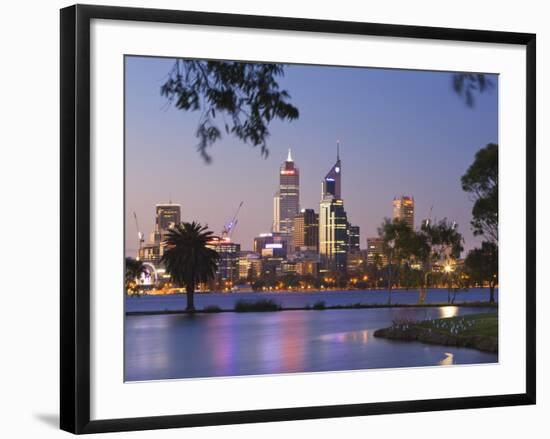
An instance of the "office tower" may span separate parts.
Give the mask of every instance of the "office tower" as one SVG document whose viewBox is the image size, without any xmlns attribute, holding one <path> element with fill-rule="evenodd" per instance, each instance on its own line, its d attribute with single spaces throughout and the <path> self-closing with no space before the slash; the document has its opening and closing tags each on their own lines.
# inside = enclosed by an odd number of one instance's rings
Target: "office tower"
<svg viewBox="0 0 550 439">
<path fill-rule="evenodd" d="M 274 200 L 274 217 L 273 226 L 274 232 L 279 232 L 291 238 L 292 234 L 294 217 L 299 213 L 299 170 L 295 165 L 292 158 L 290 149 L 289 148 L 287 160 L 281 165 L 279 176 L 279 189 Z"/>
<path fill-rule="evenodd" d="M 181 205 L 170 203 L 164 204 L 157 204 L 156 207 L 155 228 L 153 234 L 153 242 L 158 244 L 164 241 L 166 233 L 173 227 L 181 222 Z"/>
<path fill-rule="evenodd" d="M 272 232 L 279 233 L 280 231 L 280 196 L 279 192 L 276 192 L 274 196 L 273 203 L 273 219 Z"/>
<path fill-rule="evenodd" d="M 337 144 L 337 159 L 335 164 L 331 169 L 322 182 L 322 192 L 319 215 L 319 240 L 320 272 L 336 273 L 345 273 L 347 264 L 347 250 L 348 244 L 347 219 L 347 215 L 344 208 L 344 203 L 341 197 L 341 163 L 339 155 L 339 144 Z"/>
<path fill-rule="evenodd" d="M 328 195 L 332 195 L 336 199 L 341 199 L 341 163 L 339 155 L 339 142 L 337 142 L 337 159 L 334 165 L 327 174 L 323 180 L 322 185 L 322 196 Z"/>
<path fill-rule="evenodd" d="M 359 253 L 360 249 L 360 227 L 348 223 L 347 227 L 348 237 L 348 251 L 351 253 Z"/>
<path fill-rule="evenodd" d="M 239 262 L 240 244 L 234 243 L 229 240 L 217 237 L 208 242 L 207 247 L 208 247 L 216 251 L 219 255 L 216 274 L 216 282 L 224 287 L 231 287 L 239 278 Z"/>
<path fill-rule="evenodd" d="M 294 219 L 293 235 L 292 244 L 294 251 L 305 251 L 310 250 L 317 251 L 319 243 L 319 215 L 312 209 L 302 209 Z"/>
<path fill-rule="evenodd" d="M 398 219 L 403 221 L 413 229 L 414 229 L 414 198 L 409 196 L 402 196 L 393 198 L 393 218 L 394 220 Z"/>
</svg>

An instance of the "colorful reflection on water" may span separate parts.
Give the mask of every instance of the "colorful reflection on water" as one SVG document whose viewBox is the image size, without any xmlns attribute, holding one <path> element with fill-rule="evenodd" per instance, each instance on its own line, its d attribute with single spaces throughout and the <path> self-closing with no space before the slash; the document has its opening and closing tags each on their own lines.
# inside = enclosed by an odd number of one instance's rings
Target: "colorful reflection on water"
<svg viewBox="0 0 550 439">
<path fill-rule="evenodd" d="M 467 349 L 379 339 L 372 335 L 374 330 L 391 325 L 393 320 L 420 320 L 454 316 L 487 311 L 479 308 L 435 307 L 431 308 L 397 308 L 249 313 L 229 313 L 185 315 L 126 316 L 125 363 L 127 381 L 305 372 L 483 363 L 497 362 L 497 355 Z"/>
</svg>

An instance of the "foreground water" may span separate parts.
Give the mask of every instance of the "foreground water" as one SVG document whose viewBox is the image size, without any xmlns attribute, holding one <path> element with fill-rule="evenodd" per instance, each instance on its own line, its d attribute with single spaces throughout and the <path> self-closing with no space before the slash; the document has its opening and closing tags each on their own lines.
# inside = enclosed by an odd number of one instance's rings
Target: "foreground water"
<svg viewBox="0 0 550 439">
<path fill-rule="evenodd" d="M 392 320 L 440 318 L 488 311 L 490 309 L 446 306 L 427 308 L 396 308 L 250 313 L 238 313 L 150 315 L 126 316 L 125 333 L 125 379 L 129 381 L 306 372 L 483 363 L 493 363 L 498 361 L 497 355 L 468 349 L 387 340 L 373 337 L 374 330 L 391 325 Z"/>
<path fill-rule="evenodd" d="M 294 308 L 311 306 L 318 301 L 324 301 L 327 306 L 342 305 L 350 305 L 355 303 L 376 304 L 386 304 L 388 300 L 388 292 L 383 290 L 356 290 L 348 291 L 308 292 L 301 293 L 295 292 L 269 292 L 247 293 L 209 293 L 195 294 L 195 303 L 198 310 L 210 305 L 216 305 L 223 309 L 233 309 L 236 302 L 242 299 L 246 300 L 271 299 L 277 302 L 285 308 Z M 125 308 L 127 312 L 146 311 L 184 310 L 186 305 L 186 294 L 177 294 L 176 295 L 156 296 L 126 297 Z M 489 289 L 476 288 L 471 290 L 457 292 L 454 303 L 480 302 L 489 300 Z M 419 294 L 418 290 L 394 290 L 392 294 L 392 304 L 414 304 L 418 303 Z M 428 289 L 426 303 L 447 303 L 453 294 L 444 289 Z M 495 294 L 498 301 L 498 290 Z"/>
</svg>

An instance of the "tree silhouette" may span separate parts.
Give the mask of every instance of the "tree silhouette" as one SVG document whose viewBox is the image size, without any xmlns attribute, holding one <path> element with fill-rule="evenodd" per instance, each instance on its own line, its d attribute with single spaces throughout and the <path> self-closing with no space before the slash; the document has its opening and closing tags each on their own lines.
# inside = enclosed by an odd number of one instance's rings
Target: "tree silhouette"
<svg viewBox="0 0 550 439">
<path fill-rule="evenodd" d="M 465 260 L 465 268 L 467 273 L 472 281 L 481 285 L 485 283 L 489 284 L 490 295 L 489 302 L 494 304 L 495 300 L 494 293 L 495 287 L 498 283 L 498 249 L 495 243 L 486 241 L 482 243 L 481 248 L 475 248 L 469 252 Z"/>
<path fill-rule="evenodd" d="M 459 73 L 452 76 L 452 83 L 453 89 L 458 96 L 463 99 L 468 107 L 473 108 L 475 104 L 475 95 L 480 94 L 494 87 L 493 83 L 485 74 L 477 73 Z"/>
<path fill-rule="evenodd" d="M 281 90 L 276 78 L 284 76 L 284 64 L 225 61 L 195 60 L 177 59 L 168 75 L 168 79 L 161 87 L 161 95 L 165 96 L 177 109 L 201 112 L 196 135 L 199 140 L 197 149 L 208 164 L 212 159 L 207 149 L 222 137 L 222 130 L 217 122 L 221 119 L 226 133 L 231 134 L 254 147 L 260 146 L 262 155 L 268 156 L 267 139 L 270 134 L 268 126 L 273 119 L 292 120 L 299 118 L 299 110 L 289 102 L 290 96 L 286 90 Z"/>
<path fill-rule="evenodd" d="M 194 311 L 194 291 L 197 284 L 202 282 L 206 283 L 214 277 L 216 273 L 219 254 L 207 246 L 214 237 L 212 232 L 207 227 L 195 222 L 178 224 L 168 231 L 165 242 L 165 249 L 161 261 L 165 266 L 173 282 L 180 286 L 185 286 L 187 295 L 187 311 Z"/>
<path fill-rule="evenodd" d="M 462 177 L 461 182 L 463 190 L 471 194 L 474 200 L 474 204 L 472 210 L 472 218 L 471 225 L 475 236 L 483 235 L 488 241 L 498 244 L 498 145 L 491 143 L 476 153 L 474 161 Z"/>
</svg>

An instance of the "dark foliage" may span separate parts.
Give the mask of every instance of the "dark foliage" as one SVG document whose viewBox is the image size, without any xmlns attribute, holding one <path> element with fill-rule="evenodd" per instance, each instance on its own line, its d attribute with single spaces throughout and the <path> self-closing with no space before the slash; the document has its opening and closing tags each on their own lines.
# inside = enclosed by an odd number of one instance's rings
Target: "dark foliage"
<svg viewBox="0 0 550 439">
<path fill-rule="evenodd" d="M 471 108 L 475 106 L 475 95 L 480 94 L 494 87 L 493 82 L 487 78 L 485 74 L 463 73 L 453 74 L 452 81 L 453 88 L 457 95 L 464 100 L 467 106 Z"/>
<path fill-rule="evenodd" d="M 281 90 L 276 78 L 284 76 L 284 65 L 227 61 L 188 60 L 178 59 L 169 73 L 168 78 L 161 88 L 161 94 L 178 109 L 201 112 L 196 135 L 200 141 L 196 147 L 206 162 L 211 162 L 211 157 L 207 149 L 222 137 L 222 130 L 255 147 L 260 146 L 262 155 L 268 156 L 267 139 L 270 134 L 268 126 L 274 119 L 293 120 L 299 117 L 298 109 L 290 103 L 290 94 L 285 90 Z"/>
</svg>

